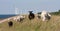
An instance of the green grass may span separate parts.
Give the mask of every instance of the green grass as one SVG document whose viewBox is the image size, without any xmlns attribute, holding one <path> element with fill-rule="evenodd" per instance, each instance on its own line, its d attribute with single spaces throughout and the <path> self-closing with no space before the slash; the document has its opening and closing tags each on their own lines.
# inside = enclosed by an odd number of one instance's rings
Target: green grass
<svg viewBox="0 0 60 31">
<path fill-rule="evenodd" d="M 28 19 L 28 17 L 25 18 L 23 22 L 17 22 L 12 20 L 13 24 L 12 28 L 11 26 L 10 28 L 7 23 L 8 21 L 5 22 L 0 24 L 0 31 L 60 31 L 60 16 L 52 16 L 51 21 L 50 19 L 47 23 L 47 21 L 42 21 L 41 19 L 37 19 L 35 16 L 35 19 L 31 20 Z"/>
</svg>

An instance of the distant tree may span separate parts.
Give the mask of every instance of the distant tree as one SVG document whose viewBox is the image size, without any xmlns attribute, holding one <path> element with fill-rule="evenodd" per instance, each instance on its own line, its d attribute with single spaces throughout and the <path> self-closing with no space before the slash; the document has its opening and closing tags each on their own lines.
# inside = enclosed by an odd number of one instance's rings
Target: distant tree
<svg viewBox="0 0 60 31">
<path fill-rule="evenodd" d="M 59 10 L 55 12 L 52 12 L 49 14 L 54 15 L 60 15 L 60 10 Z"/>
<path fill-rule="evenodd" d="M 60 13 L 60 10 L 59 11 Z"/>
</svg>

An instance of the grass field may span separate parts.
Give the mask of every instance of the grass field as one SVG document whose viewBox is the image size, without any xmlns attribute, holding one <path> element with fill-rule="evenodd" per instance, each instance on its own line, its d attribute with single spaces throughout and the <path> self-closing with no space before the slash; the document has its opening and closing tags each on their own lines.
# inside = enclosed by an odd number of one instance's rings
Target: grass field
<svg viewBox="0 0 60 31">
<path fill-rule="evenodd" d="M 7 21 L 5 22 L 0 24 L 0 31 L 60 31 L 60 16 L 52 16 L 52 17 L 48 22 L 46 21 L 42 21 L 41 19 L 37 19 L 35 16 L 35 19 L 31 20 L 28 19 L 28 17 L 25 18 L 23 22 L 17 22 L 12 20 L 13 24 L 13 26 L 11 27 L 9 27 L 7 22 L 9 21 Z"/>
</svg>

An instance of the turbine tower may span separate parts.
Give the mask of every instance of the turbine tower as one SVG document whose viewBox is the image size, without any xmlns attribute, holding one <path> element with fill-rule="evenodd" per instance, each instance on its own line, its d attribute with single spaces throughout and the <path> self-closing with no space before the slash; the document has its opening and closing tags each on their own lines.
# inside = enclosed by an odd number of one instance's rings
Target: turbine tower
<svg viewBox="0 0 60 31">
<path fill-rule="evenodd" d="M 18 9 L 19 8 L 15 8 L 15 14 L 18 15 L 19 14 Z"/>
</svg>

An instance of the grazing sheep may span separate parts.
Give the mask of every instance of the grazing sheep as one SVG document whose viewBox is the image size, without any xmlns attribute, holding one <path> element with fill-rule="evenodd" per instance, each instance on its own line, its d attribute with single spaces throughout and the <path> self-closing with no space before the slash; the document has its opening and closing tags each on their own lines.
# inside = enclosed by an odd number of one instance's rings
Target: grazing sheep
<svg viewBox="0 0 60 31">
<path fill-rule="evenodd" d="M 48 14 L 45 16 L 47 20 L 50 20 L 51 19 L 51 15 L 49 14 Z"/>
<path fill-rule="evenodd" d="M 47 11 L 42 11 L 41 16 L 41 17 L 43 21 L 48 20 L 50 20 L 51 16 Z"/>
<path fill-rule="evenodd" d="M 39 14 L 38 16 L 37 16 L 39 20 L 41 17 Z"/>
<path fill-rule="evenodd" d="M 24 20 L 25 16 L 16 16 L 18 17 L 15 18 L 13 19 L 20 22 Z"/>
<path fill-rule="evenodd" d="M 38 19 L 42 18 L 41 17 L 40 13 L 41 14 L 39 11 L 37 14 Z"/>
<path fill-rule="evenodd" d="M 17 17 L 16 17 L 12 19 L 15 21 L 17 21 Z"/>
<path fill-rule="evenodd" d="M 8 22 L 9 27 L 12 27 L 13 26 L 13 22 L 11 21 Z"/>
<path fill-rule="evenodd" d="M 32 12 L 34 11 L 29 11 L 29 13 L 28 17 L 30 20 L 35 18 L 34 12 L 33 14 Z"/>
<path fill-rule="evenodd" d="M 20 22 L 24 20 L 25 16 L 20 16 Z"/>
</svg>

